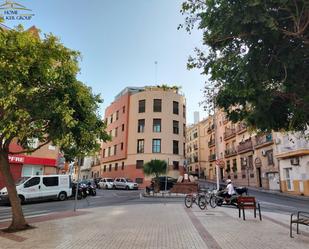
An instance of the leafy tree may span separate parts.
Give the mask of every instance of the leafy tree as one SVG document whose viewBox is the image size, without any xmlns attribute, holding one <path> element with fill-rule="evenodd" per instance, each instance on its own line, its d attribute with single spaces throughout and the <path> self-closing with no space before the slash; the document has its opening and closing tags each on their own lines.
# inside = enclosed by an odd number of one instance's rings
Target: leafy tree
<svg viewBox="0 0 309 249">
<path fill-rule="evenodd" d="M 109 137 L 105 131 L 106 126 L 97 113 L 101 101 L 100 96 L 93 94 L 90 88 L 77 81 L 76 76 L 79 70 L 78 65 L 79 53 L 71 50 L 62 45 L 54 35 L 46 35 L 44 39 L 40 38 L 37 32 L 24 31 L 21 26 L 17 30 L 0 30 L 0 171 L 4 177 L 12 210 L 12 222 L 8 229 L 13 230 L 27 229 L 28 225 L 24 217 L 11 172 L 8 159 L 8 154 L 30 153 L 51 142 L 61 147 L 67 156 L 72 158 L 79 155 L 83 155 L 98 149 L 98 140 L 106 141 Z M 10 151 L 10 143 L 16 141 L 24 150 L 15 152 Z M 29 141 L 37 137 L 41 145 L 35 149 L 31 148 Z"/>
<path fill-rule="evenodd" d="M 280 130 L 294 130 L 303 131 L 308 128 L 309 118 L 309 5 L 308 0 L 237 0 L 187 0 L 182 5 L 182 13 L 186 15 L 185 27 L 188 32 L 197 24 L 199 29 L 203 31 L 203 43 L 210 51 L 196 50 L 196 57 L 189 57 L 188 68 L 201 68 L 203 74 L 208 75 L 209 79 L 205 86 L 205 104 L 207 109 L 212 108 L 214 102 L 227 113 L 229 119 L 235 122 L 243 120 L 253 128 L 261 131 Z"/>
<path fill-rule="evenodd" d="M 154 159 L 144 164 L 143 171 L 145 175 L 150 176 L 154 176 L 155 178 L 155 188 L 156 192 L 159 192 L 160 188 L 159 176 L 166 173 L 167 169 L 167 165 L 166 161 L 162 160 Z"/>
</svg>

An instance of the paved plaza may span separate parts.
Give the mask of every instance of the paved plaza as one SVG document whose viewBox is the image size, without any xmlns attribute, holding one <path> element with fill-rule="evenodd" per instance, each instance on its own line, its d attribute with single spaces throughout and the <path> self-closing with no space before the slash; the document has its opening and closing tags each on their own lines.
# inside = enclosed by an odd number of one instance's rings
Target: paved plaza
<svg viewBox="0 0 309 249">
<path fill-rule="evenodd" d="M 182 204 L 161 203 L 159 204 L 140 204 L 113 206 L 80 210 L 76 215 L 72 212 L 58 213 L 29 220 L 35 228 L 13 234 L 6 234 L 0 231 L 0 249 L 27 249 L 40 248 L 49 249 L 53 248 L 62 249 L 81 248 L 85 249 L 96 248 L 106 248 L 110 249 L 123 248 L 129 249 L 148 248 L 154 249 L 158 248 L 167 249 L 203 249 L 207 248 L 218 249 L 241 249 L 245 248 L 278 249 L 288 248 L 309 249 L 309 228 L 300 226 L 301 235 L 294 234 L 295 238 L 289 238 L 289 216 L 285 214 L 278 214 L 262 212 L 263 220 L 255 219 L 252 212 L 246 211 L 246 221 L 239 219 L 237 209 L 219 207 L 202 211 L 195 207 L 188 209 Z"/>
</svg>

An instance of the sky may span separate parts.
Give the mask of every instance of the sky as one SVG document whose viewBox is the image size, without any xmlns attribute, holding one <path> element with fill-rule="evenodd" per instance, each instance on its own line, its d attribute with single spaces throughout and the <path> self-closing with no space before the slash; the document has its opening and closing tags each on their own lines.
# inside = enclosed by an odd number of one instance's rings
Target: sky
<svg viewBox="0 0 309 249">
<path fill-rule="evenodd" d="M 12 28 L 21 23 L 26 29 L 34 25 L 41 30 L 42 34 L 51 33 L 59 37 L 62 43 L 67 47 L 81 52 L 80 72 L 77 78 L 92 88 L 94 93 L 100 93 L 104 100 L 100 112 L 104 117 L 104 109 L 113 101 L 115 96 L 127 86 L 139 86 L 164 84 L 181 86 L 187 102 L 187 123 L 193 123 L 193 111 L 200 111 L 200 120 L 207 115 L 199 104 L 203 99 L 202 91 L 206 76 L 201 75 L 199 70 L 187 70 L 186 65 L 189 55 L 194 55 L 194 47 L 201 47 L 203 34 L 199 31 L 195 31 L 190 34 L 183 29 L 177 30 L 178 25 L 184 22 L 185 17 L 180 12 L 182 0 L 53 0 L 14 0 L 32 10 L 33 16 L 31 20 L 19 21 L 6 20 L 4 24 Z M 4 0 L 0 0 L 0 4 L 4 3 Z"/>
</svg>

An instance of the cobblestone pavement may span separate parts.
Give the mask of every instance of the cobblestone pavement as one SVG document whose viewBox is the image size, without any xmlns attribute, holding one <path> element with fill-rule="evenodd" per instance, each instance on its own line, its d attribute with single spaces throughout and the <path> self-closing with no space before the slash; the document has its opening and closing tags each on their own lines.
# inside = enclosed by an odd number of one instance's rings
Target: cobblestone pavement
<svg viewBox="0 0 309 249">
<path fill-rule="evenodd" d="M 0 232 L 0 249 L 26 249 L 30 248 L 59 249 L 84 248 L 82 249 L 103 248 L 114 249 L 118 248 L 133 249 L 145 248 L 154 249 L 171 249 L 176 248 L 191 249 L 240 249 L 245 248 L 282 249 L 286 248 L 309 249 L 308 229 L 300 225 L 300 231 L 305 233 L 298 235 L 294 232 L 295 238 L 290 238 L 288 226 L 289 216 L 280 214 L 262 213 L 263 221 L 253 218 L 252 212 L 246 212 L 246 222 L 238 218 L 238 210 L 230 208 L 218 208 L 201 211 L 196 207 L 187 210 L 183 204 L 144 204 L 106 207 L 89 209 L 82 215 L 39 222 L 32 224 L 37 228 L 8 235 Z"/>
</svg>

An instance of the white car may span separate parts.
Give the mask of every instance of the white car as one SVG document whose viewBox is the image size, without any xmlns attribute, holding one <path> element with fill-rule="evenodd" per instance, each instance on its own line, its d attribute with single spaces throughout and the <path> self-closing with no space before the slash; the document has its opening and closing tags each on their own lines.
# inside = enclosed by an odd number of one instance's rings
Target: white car
<svg viewBox="0 0 309 249">
<path fill-rule="evenodd" d="M 112 189 L 113 187 L 113 185 L 114 179 L 110 178 L 102 178 L 99 182 L 98 184 L 100 189 Z"/>
<path fill-rule="evenodd" d="M 134 182 L 130 179 L 126 178 L 115 178 L 114 183 L 112 184 L 114 184 L 113 188 L 116 189 L 124 189 L 129 190 L 138 189 L 138 184 Z"/>
</svg>

